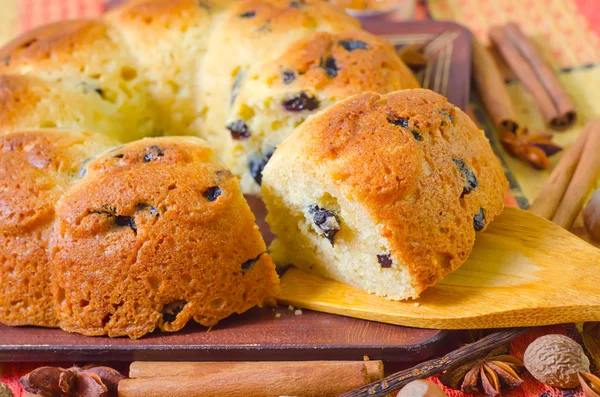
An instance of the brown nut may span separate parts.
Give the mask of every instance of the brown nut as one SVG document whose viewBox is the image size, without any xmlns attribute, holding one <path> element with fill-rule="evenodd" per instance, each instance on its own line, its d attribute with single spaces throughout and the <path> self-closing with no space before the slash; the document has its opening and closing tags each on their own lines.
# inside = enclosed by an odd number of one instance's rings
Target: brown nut
<svg viewBox="0 0 600 397">
<path fill-rule="evenodd" d="M 600 189 L 597 189 L 592 195 L 583 212 L 584 225 L 586 229 L 591 236 L 595 241 L 600 241 Z"/>
<path fill-rule="evenodd" d="M 11 389 L 6 385 L 2 383 L 0 383 L 0 397 L 14 397 L 14 396 Z"/>
<path fill-rule="evenodd" d="M 437 385 L 429 381 L 423 380 L 416 380 L 409 383 L 400 390 L 396 396 L 397 397 L 446 397 L 445 392 Z"/>
<path fill-rule="evenodd" d="M 543 336 L 537 339 L 528 346 L 524 355 L 524 364 L 528 371 L 539 381 L 547 385 L 560 388 L 575 388 L 579 385 L 578 372 L 589 372 L 590 363 L 581 346 L 573 340 L 563 335 L 552 334 Z"/>
</svg>

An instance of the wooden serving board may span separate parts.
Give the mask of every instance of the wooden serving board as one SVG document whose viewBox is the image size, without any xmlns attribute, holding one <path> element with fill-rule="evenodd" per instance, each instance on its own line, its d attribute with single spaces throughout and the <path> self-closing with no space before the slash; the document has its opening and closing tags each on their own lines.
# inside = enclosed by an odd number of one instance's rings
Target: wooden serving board
<svg viewBox="0 0 600 397">
<path fill-rule="evenodd" d="M 321 311 L 388 323 L 427 328 L 462 329 L 532 326 L 591 321 L 600 321 L 600 250 L 551 222 L 525 211 L 512 208 L 506 208 L 484 233 L 478 235 L 473 251 L 465 264 L 437 285 L 425 291 L 418 300 L 394 302 L 372 295 L 336 282 L 305 273 L 292 268 L 283 276 L 280 302 Z"/>
<path fill-rule="evenodd" d="M 191 323 L 182 330 L 175 333 L 165 333 L 157 332 L 135 341 L 125 338 L 91 337 L 68 333 L 61 330 L 29 327 L 8 327 L 0 324 L 0 362 L 7 361 L 25 362 L 30 361 L 67 363 L 72 362 L 109 362 L 141 360 L 146 361 L 193 361 L 348 360 L 362 360 L 364 356 L 397 364 L 423 361 L 452 347 L 454 342 L 447 331 L 415 329 L 304 310 L 301 315 L 297 315 L 286 306 L 274 308 L 254 309 L 242 315 L 235 315 L 221 322 L 209 331 L 204 327 Z"/>
</svg>

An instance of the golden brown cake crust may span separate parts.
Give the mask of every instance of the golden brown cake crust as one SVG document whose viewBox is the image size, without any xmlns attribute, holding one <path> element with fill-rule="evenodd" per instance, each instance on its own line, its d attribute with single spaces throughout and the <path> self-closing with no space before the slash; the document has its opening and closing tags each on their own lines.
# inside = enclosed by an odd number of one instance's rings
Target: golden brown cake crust
<svg viewBox="0 0 600 397">
<path fill-rule="evenodd" d="M 353 31 L 336 34 L 321 32 L 317 33 L 306 39 L 299 42 L 272 64 L 280 69 L 279 78 L 279 83 L 293 87 L 311 87 L 318 91 L 327 87 L 330 95 L 344 97 L 366 91 L 385 92 L 408 88 L 418 88 L 419 84 L 410 70 L 398 57 L 392 44 L 378 37 L 363 31 Z"/>
<path fill-rule="evenodd" d="M 393 258 L 405 264 L 415 280 L 414 289 L 421 291 L 437 282 L 464 262 L 470 253 L 476 236 L 475 228 L 482 230 L 502 211 L 504 194 L 507 183 L 500 164 L 483 133 L 464 112 L 448 103 L 445 98 L 428 90 L 416 89 L 399 91 L 386 95 L 371 93 L 360 94 L 336 104 L 303 123 L 279 148 L 271 161 L 278 156 L 301 159 L 301 167 L 309 167 L 314 164 L 325 170 L 323 178 L 329 180 L 366 209 L 377 224 L 383 225 L 380 234 L 388 240 Z M 475 174 L 477 187 L 469 187 L 473 182 L 471 173 Z M 484 213 L 484 223 L 477 217 L 482 208 Z"/>
<path fill-rule="evenodd" d="M 211 326 L 232 313 L 241 313 L 277 294 L 278 279 L 253 216 L 242 195 L 236 178 L 215 161 L 214 152 L 195 138 L 157 138 L 137 141 L 120 148 L 90 163 L 85 177 L 64 195 L 57 210 L 57 239 L 54 249 L 53 265 L 56 276 L 59 321 L 63 329 L 88 335 L 130 336 L 135 339 L 158 328 L 167 331 L 178 331 L 192 318 L 203 325 Z"/>
<path fill-rule="evenodd" d="M 54 205 L 86 159 L 84 150 L 78 150 L 91 135 L 53 131 L 30 131 L 0 135 L 0 259 L 2 267 L 0 274 L 0 285 L 2 289 L 0 296 L 0 322 L 12 325 L 35 325 L 53 327 L 58 325 L 54 309 L 54 304 L 49 286 L 51 277 L 48 252 L 50 236 L 55 215 Z M 97 150 L 101 150 L 106 146 L 108 139 L 98 135 Z"/>
</svg>

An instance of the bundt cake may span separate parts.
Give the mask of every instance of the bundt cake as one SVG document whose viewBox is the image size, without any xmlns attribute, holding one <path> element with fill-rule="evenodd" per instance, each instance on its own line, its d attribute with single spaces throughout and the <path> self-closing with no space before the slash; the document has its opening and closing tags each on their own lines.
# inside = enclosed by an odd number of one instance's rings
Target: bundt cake
<svg viewBox="0 0 600 397">
<path fill-rule="evenodd" d="M 258 193 L 262 167 L 276 146 L 309 115 L 340 99 L 365 91 L 386 92 L 419 86 L 412 73 L 400 60 L 391 44 L 360 29 L 358 22 L 343 11 L 321 0 L 133 0 L 109 12 L 102 19 L 66 21 L 38 28 L 19 37 L 0 49 L 0 130 L 9 131 L 34 128 L 84 129 L 101 133 L 123 142 L 160 135 L 191 135 L 203 137 L 241 180 L 244 193 Z"/>
<path fill-rule="evenodd" d="M 238 180 L 217 158 L 214 151 L 201 139 L 194 137 L 147 138 L 120 146 L 105 135 L 47 129 L 43 131 L 11 132 L 0 136 L 0 256 L 2 263 L 0 274 L 0 321 L 6 324 L 57 327 L 80 334 L 140 337 L 158 328 L 164 331 L 179 331 L 191 318 L 208 327 L 232 313 L 240 313 L 276 295 L 278 290 L 278 277 L 250 210 L 241 192 Z"/>
<path fill-rule="evenodd" d="M 341 101 L 306 120 L 280 145 L 264 169 L 262 184 L 263 195 L 268 211 L 267 220 L 278 239 L 269 250 L 275 261 L 293 265 L 391 299 L 416 298 L 424 290 L 460 266 L 471 252 L 477 232 L 483 231 L 503 209 L 503 196 L 507 183 L 500 164 L 483 133 L 465 113 L 447 102 L 445 98 L 428 90 L 416 89 L 396 92 L 386 95 L 363 93 Z"/>
</svg>

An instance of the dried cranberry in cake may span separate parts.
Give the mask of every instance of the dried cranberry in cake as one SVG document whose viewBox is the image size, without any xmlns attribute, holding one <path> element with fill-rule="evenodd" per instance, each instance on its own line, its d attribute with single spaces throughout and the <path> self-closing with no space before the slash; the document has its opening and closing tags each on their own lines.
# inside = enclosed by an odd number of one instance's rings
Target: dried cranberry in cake
<svg viewBox="0 0 600 397">
<path fill-rule="evenodd" d="M 266 253 L 267 252 L 262 252 L 254 258 L 252 258 L 241 264 L 241 268 L 243 272 L 245 272 L 249 270 L 260 258 L 262 255 Z"/>
<path fill-rule="evenodd" d="M 396 118 L 389 118 L 387 119 L 388 123 L 408 129 L 409 128 L 408 119 L 402 118 L 403 117 L 398 117 Z"/>
<path fill-rule="evenodd" d="M 485 218 L 485 214 L 483 208 L 480 208 L 479 212 L 474 216 L 473 221 L 473 226 L 475 230 L 476 231 L 480 231 L 485 227 L 486 223 Z"/>
<path fill-rule="evenodd" d="M 313 222 L 317 227 L 330 242 L 333 247 L 334 243 L 334 238 L 337 233 L 341 229 L 339 217 L 333 211 L 322 208 L 316 205 L 311 205 L 309 208 L 309 212 L 312 216 Z"/>
<path fill-rule="evenodd" d="M 157 145 L 153 145 L 147 149 L 145 154 L 144 155 L 144 162 L 149 162 L 158 159 L 158 157 L 160 157 L 164 156 L 164 152 Z"/>
<path fill-rule="evenodd" d="M 379 255 L 378 253 L 377 258 L 379 265 L 380 263 L 381 268 L 390 268 L 392 264 L 393 263 L 390 255 L 389 254 Z"/>
<path fill-rule="evenodd" d="M 291 70 L 284 70 L 282 76 L 283 74 L 283 80 L 284 84 L 289 84 L 295 80 L 296 78 L 295 72 Z"/>
<path fill-rule="evenodd" d="M 320 67 L 325 70 L 326 74 L 330 77 L 336 77 L 339 69 L 337 66 L 335 59 L 331 57 L 328 57 L 328 58 L 320 60 Z"/>
<path fill-rule="evenodd" d="M 215 201 L 222 193 L 221 189 L 217 186 L 215 186 L 208 188 L 203 194 L 204 198 L 211 202 Z"/>
<path fill-rule="evenodd" d="M 459 159 L 453 159 L 454 164 L 458 167 L 459 171 L 465 178 L 465 183 L 463 187 L 463 190 L 461 194 L 461 199 L 464 195 L 469 193 L 478 187 L 478 182 L 476 177 L 473 171 L 466 166 L 463 160 Z"/>
<path fill-rule="evenodd" d="M 256 16 L 256 12 L 254 11 L 247 11 L 249 12 L 245 12 L 239 15 L 240 18 L 254 18 Z"/>
<path fill-rule="evenodd" d="M 248 127 L 244 121 L 240 120 L 236 120 L 227 124 L 226 127 L 231 133 L 232 138 L 236 140 L 241 140 L 250 137 L 250 132 Z"/>
<path fill-rule="evenodd" d="M 341 40 L 340 42 L 339 40 L 339 45 L 343 47 L 346 50 L 350 52 L 358 49 L 367 50 L 368 46 L 366 42 L 359 40 Z"/>
<path fill-rule="evenodd" d="M 283 106 L 286 110 L 296 112 L 306 110 L 312 111 L 319 107 L 319 102 L 314 96 L 309 96 L 303 92 L 298 95 L 282 102 Z"/>
<path fill-rule="evenodd" d="M 258 185 L 260 186 L 262 182 L 262 172 L 267 163 L 273 154 L 274 153 L 274 149 L 268 152 L 264 155 L 258 153 L 249 158 L 249 170 L 251 175 Z"/>
</svg>

